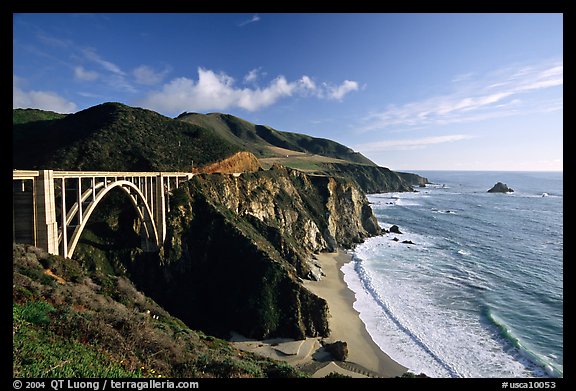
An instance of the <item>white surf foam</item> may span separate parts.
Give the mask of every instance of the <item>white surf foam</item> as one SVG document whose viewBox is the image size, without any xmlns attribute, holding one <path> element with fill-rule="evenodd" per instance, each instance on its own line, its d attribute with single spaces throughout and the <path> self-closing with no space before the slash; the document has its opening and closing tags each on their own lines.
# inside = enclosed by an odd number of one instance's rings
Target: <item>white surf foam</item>
<svg viewBox="0 0 576 391">
<path fill-rule="evenodd" d="M 461 311 L 457 296 L 452 301 L 452 307 L 445 304 L 450 302 L 450 297 L 436 298 L 446 285 L 452 284 L 456 291 L 469 288 L 479 290 L 483 282 L 472 273 L 464 273 L 462 277 L 442 281 L 423 278 L 431 269 L 420 259 L 421 255 L 438 256 L 438 250 L 430 239 L 425 240 L 417 235 L 412 235 L 413 240 L 418 240 L 423 244 L 419 249 L 408 251 L 406 245 L 396 242 L 391 243 L 388 237 L 371 238 L 356 248 L 354 261 L 343 266 L 342 270 L 347 284 L 356 294 L 355 307 L 373 339 L 390 357 L 417 373 L 423 372 L 432 377 L 529 377 L 532 373 L 525 365 L 503 350 L 502 343 L 494 338 L 494 332 L 481 323 L 478 318 Z M 390 264 L 382 266 L 388 258 Z"/>
</svg>

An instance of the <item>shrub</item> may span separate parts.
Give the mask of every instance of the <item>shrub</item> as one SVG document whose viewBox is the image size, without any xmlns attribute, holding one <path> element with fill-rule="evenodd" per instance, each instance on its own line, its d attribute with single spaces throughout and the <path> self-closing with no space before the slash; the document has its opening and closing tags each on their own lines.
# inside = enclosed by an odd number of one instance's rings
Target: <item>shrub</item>
<svg viewBox="0 0 576 391">
<path fill-rule="evenodd" d="M 51 322 L 50 315 L 52 313 L 56 310 L 48 303 L 44 301 L 31 301 L 21 306 L 17 304 L 13 306 L 13 313 L 14 319 L 22 320 L 36 325 L 47 324 Z"/>
</svg>

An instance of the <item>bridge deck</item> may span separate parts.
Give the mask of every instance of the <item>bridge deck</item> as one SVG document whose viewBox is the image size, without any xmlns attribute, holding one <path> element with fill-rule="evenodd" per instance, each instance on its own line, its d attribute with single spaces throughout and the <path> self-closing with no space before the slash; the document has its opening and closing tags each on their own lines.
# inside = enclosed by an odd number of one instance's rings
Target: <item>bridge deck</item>
<svg viewBox="0 0 576 391">
<path fill-rule="evenodd" d="M 72 178 L 83 177 L 134 177 L 138 176 L 142 177 L 175 176 L 186 176 L 191 178 L 194 174 L 189 172 L 158 171 L 154 172 L 150 172 L 110 171 L 53 171 L 53 176 L 56 178 L 68 177 Z M 40 175 L 40 171 L 36 170 L 13 170 L 13 180 L 22 179 L 32 179 Z"/>
</svg>

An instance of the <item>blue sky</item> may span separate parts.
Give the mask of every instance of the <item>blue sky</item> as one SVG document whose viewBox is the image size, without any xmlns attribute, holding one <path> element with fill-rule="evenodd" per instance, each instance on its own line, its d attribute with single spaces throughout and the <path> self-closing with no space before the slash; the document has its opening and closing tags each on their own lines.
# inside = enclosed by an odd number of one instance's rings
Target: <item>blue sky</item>
<svg viewBox="0 0 576 391">
<path fill-rule="evenodd" d="M 365 154 L 376 163 L 397 170 L 563 170 L 563 15 L 557 14 L 232 14 L 14 14 L 13 21 L 13 106 L 38 108 L 64 113 L 76 112 L 108 100 L 150 109 L 172 118 L 183 112 L 223 112 L 278 129 L 333 139 Z"/>
</svg>

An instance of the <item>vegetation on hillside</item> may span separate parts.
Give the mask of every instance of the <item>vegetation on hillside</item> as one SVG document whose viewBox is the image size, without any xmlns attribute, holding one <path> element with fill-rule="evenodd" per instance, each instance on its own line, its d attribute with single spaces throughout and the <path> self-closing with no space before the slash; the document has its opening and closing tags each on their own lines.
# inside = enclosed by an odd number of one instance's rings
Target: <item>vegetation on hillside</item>
<svg viewBox="0 0 576 391">
<path fill-rule="evenodd" d="M 409 176 L 401 177 L 396 173 L 384 167 L 378 166 L 360 153 L 334 141 L 291 132 L 279 131 L 267 126 L 257 125 L 231 115 L 218 113 L 203 114 L 195 113 L 182 113 L 177 119 L 209 129 L 236 146 L 241 149 L 250 151 L 259 158 L 264 168 L 268 168 L 274 164 L 278 164 L 305 172 L 329 176 L 337 176 L 352 180 L 358 184 L 362 190 L 368 193 L 375 193 L 395 191 L 411 191 L 414 183 L 417 179 Z"/>
<path fill-rule="evenodd" d="M 23 169 L 32 169 L 45 168 L 67 170 L 153 171 L 190 171 L 193 165 L 202 165 L 222 159 L 238 151 L 237 147 L 224 140 L 213 132 L 198 126 L 168 118 L 149 110 L 130 107 L 117 103 L 105 103 L 59 119 L 23 124 L 13 124 L 13 160 L 14 168 Z"/>
<path fill-rule="evenodd" d="M 217 134 L 242 149 L 250 151 L 260 158 L 284 156 L 282 152 L 277 152 L 278 147 L 286 150 L 339 159 L 359 164 L 374 165 L 369 159 L 347 147 L 334 141 L 326 139 L 313 137 L 307 135 L 276 130 L 267 126 L 257 125 L 231 115 L 218 113 L 203 114 L 193 113 L 182 113 L 177 119 L 213 130 Z"/>
<path fill-rule="evenodd" d="M 364 192 L 369 193 L 399 192 L 412 191 L 412 186 L 396 173 L 384 167 L 360 165 L 345 163 L 327 163 L 323 165 L 326 174 L 329 175 L 346 178 L 355 182 Z"/>
<path fill-rule="evenodd" d="M 257 157 L 264 168 L 277 164 L 306 172 L 330 176 L 339 176 L 354 180 L 365 192 L 410 191 L 411 185 L 420 184 L 422 180 L 409 175 L 401 176 L 383 167 L 379 167 L 360 153 L 334 141 L 291 132 L 278 131 L 267 126 L 257 125 L 228 114 L 212 113 L 208 114 L 184 113 L 173 120 L 149 110 L 131 107 L 118 103 L 105 103 L 73 114 L 67 115 L 31 109 L 13 109 L 13 167 L 19 169 L 91 170 L 118 171 L 192 171 L 226 159 L 239 151 L 251 152 Z M 252 164 L 249 171 L 258 165 Z"/>
<path fill-rule="evenodd" d="M 13 377 L 184 377 L 188 378 L 201 377 L 299 377 L 304 375 L 288 365 L 235 349 L 225 341 L 190 329 L 136 289 L 128 279 L 120 275 L 101 273 L 96 270 L 90 271 L 78 261 L 50 255 L 39 249 L 28 245 L 13 245 Z"/>
<path fill-rule="evenodd" d="M 67 115 L 56 113 L 51 111 L 47 111 L 36 109 L 13 109 L 13 124 L 18 125 L 28 123 L 32 123 L 42 121 L 47 121 L 64 118 Z"/>
</svg>

